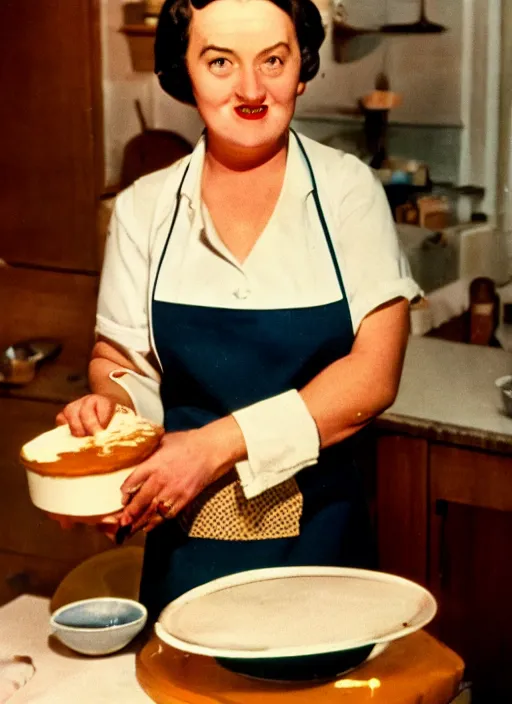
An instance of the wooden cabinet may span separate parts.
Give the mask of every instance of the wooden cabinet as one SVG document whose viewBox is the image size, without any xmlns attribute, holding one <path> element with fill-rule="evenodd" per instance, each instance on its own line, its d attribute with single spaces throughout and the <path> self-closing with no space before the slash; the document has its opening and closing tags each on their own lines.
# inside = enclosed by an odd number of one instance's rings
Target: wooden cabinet
<svg viewBox="0 0 512 704">
<path fill-rule="evenodd" d="M 0 89 L 2 94 L 0 168 L 2 183 L 0 194 L 0 211 L 2 215 L 2 231 L 0 235 L 0 257 L 10 263 L 86 271 L 97 271 L 99 262 L 96 229 L 96 209 L 103 178 L 102 139 L 102 112 L 99 29 L 99 0 L 52 0 L 48 3 L 29 0 L 1 0 L 0 5 L 0 44 L 2 48 L 0 67 Z"/>
<path fill-rule="evenodd" d="M 0 329 L 0 344 L 2 349 L 14 341 L 35 336 L 49 336 L 57 338 L 63 345 L 61 354 L 56 360 L 43 365 L 32 382 L 22 387 L 0 387 L 0 604 L 23 592 L 51 595 L 62 578 L 69 570 L 89 556 L 103 550 L 112 548 L 112 543 L 92 528 L 80 525 L 66 532 L 31 503 L 24 470 L 18 459 L 20 449 L 25 442 L 54 426 L 56 415 L 67 402 L 87 393 L 87 364 L 93 340 L 97 277 L 51 271 L 0 268 L 0 300 L 5 308 Z"/>
<path fill-rule="evenodd" d="M 0 5 L 0 42 L 3 50 L 0 65 L 0 87 L 2 91 L 0 169 L 2 175 L 0 257 L 12 266 L 0 267 L 0 350 L 20 340 L 37 337 L 56 337 L 63 345 L 59 359 L 43 366 L 33 381 L 21 388 L 0 387 L 0 604 L 23 592 L 51 594 L 66 572 L 87 557 L 112 546 L 111 542 L 93 529 L 80 525 L 67 532 L 30 503 L 24 470 L 17 457 L 24 442 L 54 426 L 56 413 L 69 401 L 87 392 L 87 364 L 93 342 L 101 243 L 97 226 L 97 215 L 103 183 L 102 87 L 100 65 L 100 0 L 1 0 Z"/>
<path fill-rule="evenodd" d="M 460 448 L 433 445 L 430 454 L 430 520 L 429 583 L 440 604 L 440 611 L 436 626 L 439 637 L 464 655 L 469 675 L 475 673 L 475 696 L 484 701 L 497 701 L 509 694 L 509 667 L 512 660 L 512 605 L 510 597 L 512 578 L 512 564 L 510 557 L 512 542 L 512 463 L 509 458 Z"/>
<path fill-rule="evenodd" d="M 467 679 L 473 681 L 474 702 L 507 701 L 509 696 L 509 667 L 512 660 L 512 602 L 510 598 L 512 567 L 510 556 L 512 541 L 512 462 L 508 455 L 448 444 L 400 433 L 380 433 L 377 442 L 378 531 L 381 569 L 410 578 L 427 586 L 438 599 L 439 612 L 430 630 L 462 656 L 467 665 Z"/>
<path fill-rule="evenodd" d="M 428 509 L 427 498 L 428 445 L 426 440 L 400 435 L 384 435 L 379 437 L 377 445 L 377 519 L 378 551 L 381 568 L 423 584 L 427 582 L 426 565 L 427 543 L 427 513 Z"/>
</svg>

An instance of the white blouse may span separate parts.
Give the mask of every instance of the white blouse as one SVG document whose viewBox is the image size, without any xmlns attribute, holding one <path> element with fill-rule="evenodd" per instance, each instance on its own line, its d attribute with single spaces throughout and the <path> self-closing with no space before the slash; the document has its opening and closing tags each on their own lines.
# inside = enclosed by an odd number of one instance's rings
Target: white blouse
<svg viewBox="0 0 512 704">
<path fill-rule="evenodd" d="M 180 205 L 158 279 L 154 297 L 158 300 L 183 304 L 242 309 L 290 308 L 321 305 L 341 299 L 341 293 L 312 194 L 313 188 L 308 168 L 295 136 L 291 132 L 284 184 L 272 216 L 243 264 L 235 259 L 219 237 L 200 194 L 205 148 L 204 136 L 199 141 L 192 155 L 168 168 L 138 180 L 118 196 L 107 240 L 97 313 L 97 333 L 121 345 L 140 370 L 140 375 L 120 369 L 110 375 L 128 391 L 138 412 L 161 423 L 163 412 L 158 392 L 160 374 L 151 368 L 144 356 L 151 350 L 155 352 L 151 326 L 151 297 L 156 274 L 173 215 L 178 187 L 187 163 L 191 163 L 182 185 Z M 399 296 L 410 300 L 422 292 L 410 276 L 408 264 L 400 248 L 384 190 L 369 168 L 356 158 L 300 136 L 313 168 L 321 203 L 343 279 L 355 336 L 363 318 L 378 306 Z M 243 431 L 249 459 L 236 465 L 246 497 L 251 498 L 318 461 L 319 443 L 317 428 L 297 390 L 291 390 L 232 413 Z"/>
</svg>

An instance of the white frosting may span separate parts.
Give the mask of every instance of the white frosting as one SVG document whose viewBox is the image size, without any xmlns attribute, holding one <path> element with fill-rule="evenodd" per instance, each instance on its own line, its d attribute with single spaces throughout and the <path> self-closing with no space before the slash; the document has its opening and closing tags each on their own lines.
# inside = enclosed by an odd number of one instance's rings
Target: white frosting
<svg viewBox="0 0 512 704">
<path fill-rule="evenodd" d="M 73 436 L 68 425 L 61 425 L 37 437 L 22 447 L 22 455 L 29 461 L 41 463 L 47 463 L 59 461 L 62 454 L 67 453 L 76 453 L 91 448 L 98 448 L 98 456 L 104 456 L 110 454 L 114 447 L 125 446 L 136 446 L 155 434 L 155 426 L 149 421 L 136 415 L 131 409 L 118 405 L 115 413 L 107 427 L 91 436 L 79 437 Z"/>
</svg>

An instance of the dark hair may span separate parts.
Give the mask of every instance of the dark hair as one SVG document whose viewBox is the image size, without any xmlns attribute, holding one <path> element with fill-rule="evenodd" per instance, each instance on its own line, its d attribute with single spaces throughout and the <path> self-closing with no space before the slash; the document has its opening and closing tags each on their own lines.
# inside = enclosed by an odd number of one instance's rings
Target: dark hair
<svg viewBox="0 0 512 704">
<path fill-rule="evenodd" d="M 155 72 L 164 91 L 181 102 L 196 105 L 185 59 L 188 46 L 189 27 L 192 16 L 192 8 L 201 9 L 215 0 L 165 0 L 161 10 L 156 31 L 155 46 Z M 294 23 L 301 54 L 301 64 L 300 81 L 306 82 L 312 79 L 317 73 L 320 65 L 319 50 L 325 36 L 320 14 L 312 0 L 268 0 L 287 13 Z"/>
</svg>

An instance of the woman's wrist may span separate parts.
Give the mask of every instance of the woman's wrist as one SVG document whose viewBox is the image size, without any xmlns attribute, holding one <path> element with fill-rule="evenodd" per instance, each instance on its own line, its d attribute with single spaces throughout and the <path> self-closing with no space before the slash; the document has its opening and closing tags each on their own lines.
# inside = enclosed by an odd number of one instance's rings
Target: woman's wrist
<svg viewBox="0 0 512 704">
<path fill-rule="evenodd" d="M 226 416 L 207 425 L 197 431 L 208 445 L 212 458 L 214 467 L 216 468 L 214 479 L 216 479 L 224 474 L 238 462 L 247 459 L 247 450 L 243 434 L 239 426 L 233 416 Z"/>
</svg>

